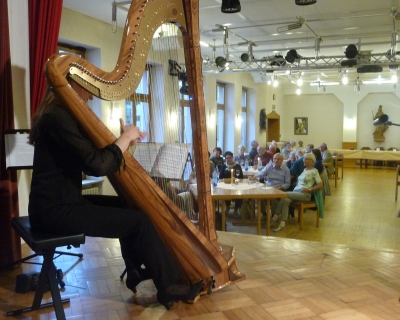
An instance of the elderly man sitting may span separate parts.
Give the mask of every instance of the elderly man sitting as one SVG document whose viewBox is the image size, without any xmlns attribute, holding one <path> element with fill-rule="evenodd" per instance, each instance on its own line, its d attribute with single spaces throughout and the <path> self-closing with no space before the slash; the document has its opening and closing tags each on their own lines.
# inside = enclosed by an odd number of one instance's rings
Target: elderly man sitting
<svg viewBox="0 0 400 320">
<path fill-rule="evenodd" d="M 322 143 L 319 148 L 321 152 L 322 156 L 323 164 L 328 164 L 328 166 L 326 168 L 328 176 L 334 173 L 334 160 L 331 152 L 329 151 L 326 143 Z"/>
<path fill-rule="evenodd" d="M 283 161 L 283 157 L 281 153 L 276 153 L 273 157 L 273 162 L 269 162 L 261 171 L 254 176 L 248 179 L 254 180 L 263 177 L 266 182 L 267 186 L 275 187 L 283 191 L 289 189 L 291 179 L 290 175 L 290 171 L 286 165 L 282 165 Z M 262 205 L 262 210 L 264 216 L 265 214 L 265 203 L 263 200 Z M 272 200 L 272 208 L 276 207 L 276 200 Z"/>
</svg>

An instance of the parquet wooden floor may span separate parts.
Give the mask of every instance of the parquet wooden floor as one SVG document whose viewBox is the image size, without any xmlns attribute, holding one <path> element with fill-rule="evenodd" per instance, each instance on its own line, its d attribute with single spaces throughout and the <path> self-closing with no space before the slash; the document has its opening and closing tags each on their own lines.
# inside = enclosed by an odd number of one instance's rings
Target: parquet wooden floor
<svg viewBox="0 0 400 320">
<path fill-rule="evenodd" d="M 397 205 L 394 200 L 394 170 L 378 169 L 347 169 L 343 180 L 327 199 L 325 217 L 317 230 L 314 224 L 314 218 L 306 217 L 304 231 L 298 231 L 298 224 L 294 220 L 289 222 L 286 231 L 267 237 L 235 232 L 228 225 L 228 232 L 218 232 L 219 242 L 236 247 L 238 269 L 248 276 L 246 280 L 201 297 L 194 305 L 178 303 L 169 311 L 156 302 L 155 289 L 151 280 L 141 283 L 135 297 L 118 278 L 124 268 L 117 239 L 87 238 L 86 244 L 72 251 L 84 253 L 84 257 L 80 262 L 76 257 L 60 256 L 56 261 L 56 267 L 63 269 L 66 286 L 61 293 L 63 298 L 71 297 L 71 302 L 64 306 L 67 319 L 111 319 L 313 319 L 400 319 L 400 276 L 398 272 L 400 268 L 399 227 L 400 219 L 396 217 Z M 14 292 L 16 274 L 40 269 L 40 266 L 23 264 L 19 269 L 0 272 L 0 318 L 4 320 L 6 311 L 32 304 L 33 293 L 19 294 Z M 55 319 L 52 307 L 6 319 Z M 251 227 L 234 227 L 241 231 L 252 231 Z M 29 248 L 23 245 L 24 255 L 29 254 Z M 46 299 L 50 300 L 50 293 L 46 293 Z"/>
</svg>

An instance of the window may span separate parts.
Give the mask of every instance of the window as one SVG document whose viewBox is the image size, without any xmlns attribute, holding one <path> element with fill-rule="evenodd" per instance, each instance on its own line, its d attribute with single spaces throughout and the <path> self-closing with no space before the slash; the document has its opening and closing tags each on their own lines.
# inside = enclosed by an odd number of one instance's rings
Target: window
<svg viewBox="0 0 400 320">
<path fill-rule="evenodd" d="M 58 43 L 57 49 L 57 53 L 71 53 L 76 55 L 80 57 L 85 59 L 86 57 L 86 48 L 81 47 L 77 46 L 73 46 L 71 45 Z"/>
<path fill-rule="evenodd" d="M 189 152 L 193 156 L 193 148 L 192 129 L 191 116 L 189 102 L 189 96 L 186 90 L 181 90 L 179 96 L 180 97 L 179 104 L 179 143 L 185 143 L 190 144 L 191 147 Z M 192 164 L 188 163 L 185 167 L 184 174 L 184 179 L 187 180 L 192 169 Z M 186 82 L 179 80 L 179 88 L 182 88 L 183 85 L 186 85 Z"/>
<path fill-rule="evenodd" d="M 125 109 L 126 115 L 126 123 L 130 124 L 134 123 L 140 130 L 148 133 L 148 136 L 142 141 L 145 142 L 151 141 L 150 133 L 151 113 L 151 105 L 150 82 L 150 66 L 147 66 L 143 74 L 141 81 L 136 90 L 134 94 L 129 97 L 126 101 Z"/>
<path fill-rule="evenodd" d="M 224 131 L 225 125 L 224 121 L 225 113 L 225 85 L 221 83 L 217 83 L 217 115 L 216 142 L 216 146 L 220 147 L 224 150 Z"/>
<path fill-rule="evenodd" d="M 247 89 L 243 88 L 242 91 L 242 101 L 241 120 L 241 144 L 245 146 L 247 145 L 247 110 L 248 98 Z"/>
</svg>

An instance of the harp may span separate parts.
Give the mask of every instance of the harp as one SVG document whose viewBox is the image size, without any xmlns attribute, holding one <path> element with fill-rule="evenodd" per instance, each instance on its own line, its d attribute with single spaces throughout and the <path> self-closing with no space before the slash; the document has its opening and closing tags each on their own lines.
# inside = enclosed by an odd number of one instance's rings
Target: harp
<svg viewBox="0 0 400 320">
<path fill-rule="evenodd" d="M 45 72 L 48 82 L 54 92 L 62 101 L 81 127 L 84 133 L 99 149 L 115 141 L 115 136 L 93 112 L 68 84 L 67 77 L 70 77 L 89 92 L 103 100 L 114 101 L 127 98 L 135 91 L 141 80 L 145 67 L 152 37 L 159 26 L 165 23 L 178 25 L 182 33 L 189 96 L 193 138 L 193 151 L 196 157 L 196 166 L 197 176 L 202 178 L 197 180 L 199 215 L 199 226 L 195 226 L 147 173 L 128 151 L 123 152 L 125 165 L 119 172 L 108 177 L 116 192 L 130 205 L 140 209 L 148 214 L 167 247 L 176 258 L 181 267 L 183 276 L 193 282 L 204 278 L 205 290 L 209 293 L 232 283 L 245 279 L 244 275 L 239 272 L 236 266 L 234 248 L 219 243 L 215 229 L 210 186 L 208 154 L 199 41 L 198 0 L 174 0 L 166 2 L 161 0 L 134 0 L 131 5 L 128 14 L 117 64 L 113 71 L 107 72 L 96 67 L 84 59 L 68 54 L 55 54 L 47 60 Z"/>
</svg>

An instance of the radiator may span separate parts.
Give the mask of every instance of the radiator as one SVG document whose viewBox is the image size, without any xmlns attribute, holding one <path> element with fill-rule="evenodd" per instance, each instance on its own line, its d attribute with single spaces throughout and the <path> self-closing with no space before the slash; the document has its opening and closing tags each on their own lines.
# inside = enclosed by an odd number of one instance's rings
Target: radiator
<svg viewBox="0 0 400 320">
<path fill-rule="evenodd" d="M 82 191 L 82 195 L 95 195 L 99 194 L 99 187 L 91 187 L 89 188 L 83 189 Z"/>
</svg>

